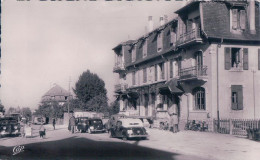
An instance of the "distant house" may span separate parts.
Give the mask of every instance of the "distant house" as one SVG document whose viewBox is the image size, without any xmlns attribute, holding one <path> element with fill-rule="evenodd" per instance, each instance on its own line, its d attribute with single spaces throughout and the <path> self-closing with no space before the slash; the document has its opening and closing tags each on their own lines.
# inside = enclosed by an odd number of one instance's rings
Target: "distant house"
<svg viewBox="0 0 260 160">
<path fill-rule="evenodd" d="M 53 87 L 46 93 L 42 96 L 42 100 L 40 101 L 49 103 L 55 101 L 56 101 L 61 105 L 63 105 L 66 101 L 67 103 L 68 99 L 72 99 L 73 98 L 72 94 L 69 93 L 69 92 L 58 85 L 56 85 Z"/>
</svg>

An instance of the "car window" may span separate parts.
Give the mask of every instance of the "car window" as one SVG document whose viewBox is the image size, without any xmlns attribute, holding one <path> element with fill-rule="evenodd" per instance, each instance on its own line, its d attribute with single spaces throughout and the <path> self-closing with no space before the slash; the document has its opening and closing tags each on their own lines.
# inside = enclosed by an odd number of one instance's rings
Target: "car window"
<svg viewBox="0 0 260 160">
<path fill-rule="evenodd" d="M 90 121 L 90 124 L 102 124 L 102 121 L 100 120 L 94 120 Z"/>
</svg>

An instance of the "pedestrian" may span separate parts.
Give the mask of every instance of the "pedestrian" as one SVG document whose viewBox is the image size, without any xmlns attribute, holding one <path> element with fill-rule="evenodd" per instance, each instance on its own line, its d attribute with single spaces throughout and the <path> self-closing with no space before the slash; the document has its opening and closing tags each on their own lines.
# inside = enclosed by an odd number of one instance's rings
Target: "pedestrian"
<svg viewBox="0 0 260 160">
<path fill-rule="evenodd" d="M 54 117 L 53 119 L 53 127 L 55 131 L 55 129 L 56 119 Z"/>
<path fill-rule="evenodd" d="M 39 132 L 40 138 L 45 138 L 46 134 L 46 130 L 44 126 L 43 125 L 42 123 L 39 129 Z"/>
<path fill-rule="evenodd" d="M 72 116 L 69 121 L 69 128 L 70 128 L 72 133 L 76 132 L 75 131 L 76 126 L 75 128 L 76 125 L 76 120 L 74 116 Z"/>
</svg>

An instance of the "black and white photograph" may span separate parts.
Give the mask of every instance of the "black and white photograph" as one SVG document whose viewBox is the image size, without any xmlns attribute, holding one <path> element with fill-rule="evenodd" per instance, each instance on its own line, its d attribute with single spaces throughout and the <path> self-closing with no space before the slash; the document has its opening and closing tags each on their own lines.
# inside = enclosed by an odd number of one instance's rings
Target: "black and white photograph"
<svg viewBox="0 0 260 160">
<path fill-rule="evenodd" d="M 157 160 L 260 160 L 260 0 L 0 0 L 0 160 L 53 160 Z"/>
</svg>

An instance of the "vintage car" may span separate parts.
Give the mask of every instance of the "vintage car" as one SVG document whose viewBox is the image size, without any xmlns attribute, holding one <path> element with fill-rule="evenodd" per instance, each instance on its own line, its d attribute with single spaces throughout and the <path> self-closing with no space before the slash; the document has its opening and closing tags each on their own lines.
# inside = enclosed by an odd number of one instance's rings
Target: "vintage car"
<svg viewBox="0 0 260 160">
<path fill-rule="evenodd" d="M 89 133 L 91 134 L 97 132 L 105 132 L 106 130 L 101 119 L 97 118 L 92 118 L 94 119 L 89 119 L 88 122 L 89 125 L 88 132 Z"/>
<path fill-rule="evenodd" d="M 77 129 L 78 131 L 83 132 L 87 132 L 89 127 L 88 117 L 77 117 L 76 119 Z"/>
<path fill-rule="evenodd" d="M 127 118 L 127 116 L 123 114 L 114 114 L 116 115 L 112 115 L 106 124 L 106 128 L 109 133 L 110 131 L 110 129 L 114 127 L 116 125 L 116 121 L 120 119 Z"/>
<path fill-rule="evenodd" d="M 131 139 L 129 138 L 147 139 L 148 135 L 147 131 L 146 130 L 143 125 L 143 123 L 140 119 L 126 118 L 124 119 L 120 119 L 116 121 L 116 125 L 110 129 L 110 136 L 111 138 L 118 137 L 123 139 L 124 140 Z"/>
<path fill-rule="evenodd" d="M 20 135 L 20 125 L 16 119 L 12 117 L 4 117 L 6 118 L 1 118 L 0 121 L 0 137 L 9 136 L 11 136 L 16 135 L 16 136 Z"/>
</svg>

